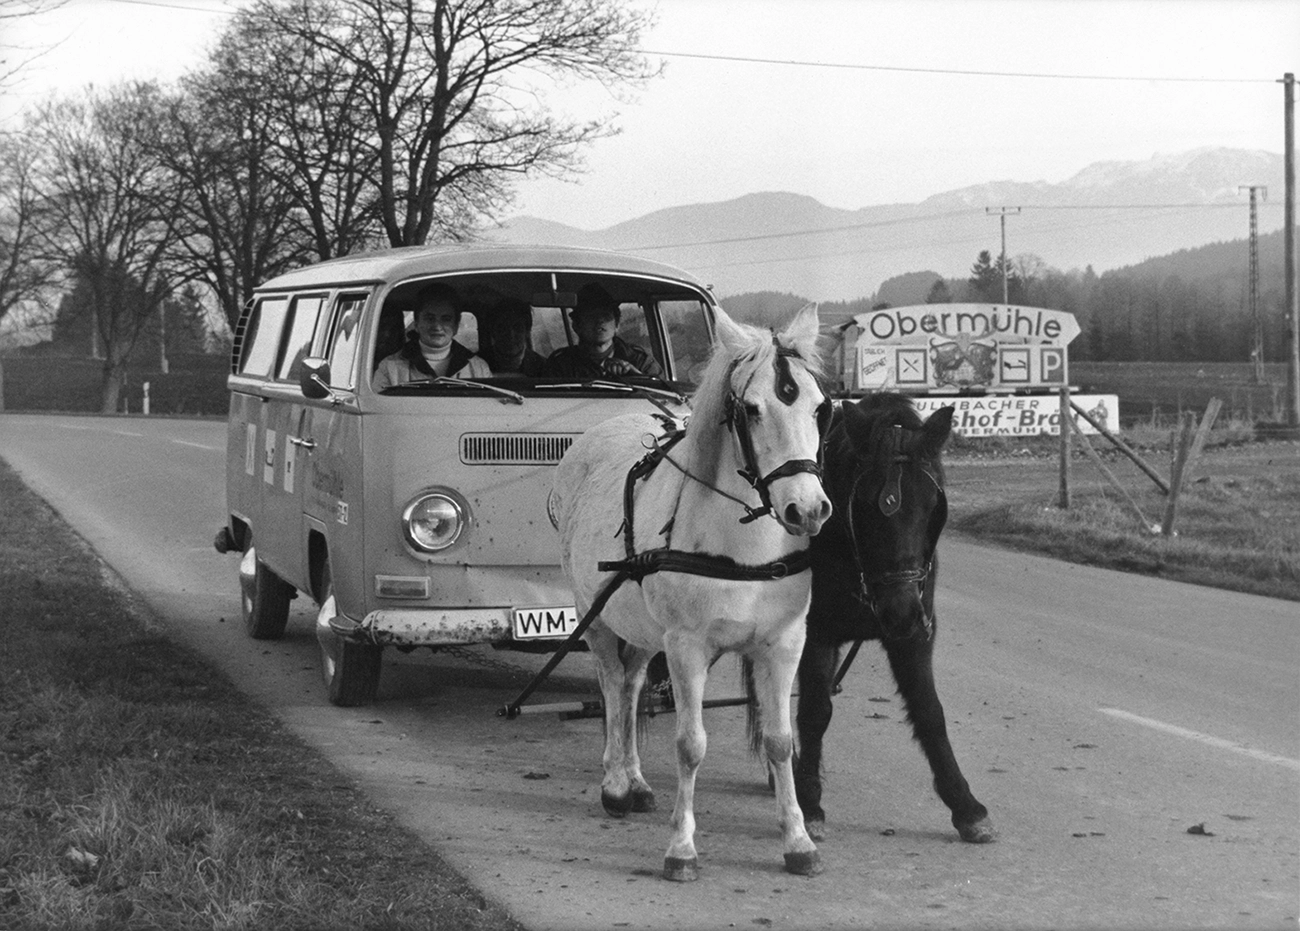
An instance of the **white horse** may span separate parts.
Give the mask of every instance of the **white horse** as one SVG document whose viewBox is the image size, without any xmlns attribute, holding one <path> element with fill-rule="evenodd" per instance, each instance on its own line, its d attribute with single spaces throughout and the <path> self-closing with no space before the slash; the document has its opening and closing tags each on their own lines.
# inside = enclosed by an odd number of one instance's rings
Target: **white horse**
<svg viewBox="0 0 1300 931">
<path fill-rule="evenodd" d="M 652 655 L 666 653 L 677 712 L 678 787 L 664 877 L 682 882 L 698 878 L 693 807 L 695 777 L 707 747 L 701 707 L 708 669 L 722 653 L 737 653 L 752 661 L 763 726 L 762 743 L 775 776 L 786 869 L 807 876 L 821 871 L 818 851 L 807 833 L 793 787 L 790 693 L 804 643 L 811 579 L 807 561 L 808 540 L 830 515 L 831 506 L 820 482 L 821 433 L 829 421 L 830 405 L 817 380 L 817 306 L 809 305 L 780 333 L 735 322 L 719 310 L 713 354 L 692 400 L 692 413 L 683 434 L 654 468 L 629 476 L 630 467 L 659 458 L 664 422 L 640 413 L 613 418 L 587 431 L 566 453 L 555 474 L 552 502 L 562 540 L 562 560 L 582 615 L 607 594 L 608 599 L 584 635 L 595 658 L 604 699 L 606 732 L 602 802 L 611 816 L 654 809 L 654 795 L 642 774 L 636 742 L 636 705 Z M 619 566 L 631 577 L 609 594 L 605 589 Z"/>
</svg>

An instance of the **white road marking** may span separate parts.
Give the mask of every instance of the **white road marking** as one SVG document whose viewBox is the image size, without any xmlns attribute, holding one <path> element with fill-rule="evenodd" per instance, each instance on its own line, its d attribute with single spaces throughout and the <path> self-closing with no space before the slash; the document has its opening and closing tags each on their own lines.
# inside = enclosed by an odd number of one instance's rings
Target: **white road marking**
<svg viewBox="0 0 1300 931">
<path fill-rule="evenodd" d="M 145 435 L 141 433 L 119 430 L 112 430 L 114 434 L 131 437 L 142 437 Z"/>
<path fill-rule="evenodd" d="M 184 441 L 176 439 L 170 441 L 176 444 L 188 446 L 205 450 L 216 451 L 218 447 L 188 441 Z"/>
<path fill-rule="evenodd" d="M 1217 748 L 1232 751 L 1261 761 L 1277 764 L 1300 772 L 1300 760 L 1246 747 L 1231 741 L 1157 720 L 1144 717 L 1120 709 L 1103 707 L 1098 709 L 1101 713 L 1180 737 L 1197 741 Z"/>
</svg>

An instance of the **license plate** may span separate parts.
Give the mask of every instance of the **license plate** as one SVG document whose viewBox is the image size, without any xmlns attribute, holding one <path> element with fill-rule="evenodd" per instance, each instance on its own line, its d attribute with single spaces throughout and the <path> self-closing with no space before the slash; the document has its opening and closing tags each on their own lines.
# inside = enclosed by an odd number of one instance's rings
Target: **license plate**
<svg viewBox="0 0 1300 931">
<path fill-rule="evenodd" d="M 513 637 L 518 640 L 562 639 L 568 636 L 578 625 L 580 619 L 577 615 L 574 606 L 553 606 L 549 607 L 515 608 L 513 614 Z"/>
</svg>

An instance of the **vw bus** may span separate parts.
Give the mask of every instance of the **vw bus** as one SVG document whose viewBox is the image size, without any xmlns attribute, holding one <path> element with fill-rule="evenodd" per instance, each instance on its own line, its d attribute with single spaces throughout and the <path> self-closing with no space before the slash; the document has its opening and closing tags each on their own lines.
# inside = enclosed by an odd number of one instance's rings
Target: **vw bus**
<svg viewBox="0 0 1300 931">
<path fill-rule="evenodd" d="M 680 270 L 642 258 L 589 249 L 470 245 L 402 248 L 329 260 L 271 279 L 255 292 L 236 327 L 229 377 L 227 520 L 216 535 L 217 550 L 242 554 L 238 570 L 245 630 L 254 639 L 276 639 L 285 632 L 292 597 L 303 592 L 319 605 L 315 626 L 328 698 L 337 705 L 363 705 L 376 695 L 383 649 L 478 644 L 537 651 L 555 648 L 576 625 L 573 599 L 559 567 L 559 542 L 547 509 L 553 469 L 572 441 L 591 425 L 626 412 L 647 411 L 685 417 L 685 397 L 708 358 L 715 305 L 707 286 Z M 528 310 L 530 347 L 542 357 L 577 343 L 571 313 L 583 288 L 597 283 L 618 303 L 618 337 L 652 355 L 662 372 L 658 377 L 558 378 L 499 371 L 480 377 L 427 377 L 377 388 L 375 371 L 408 337 L 417 293 L 434 281 L 452 290 L 461 320 L 456 340 L 492 364 L 495 315 L 508 303 Z"/>
</svg>

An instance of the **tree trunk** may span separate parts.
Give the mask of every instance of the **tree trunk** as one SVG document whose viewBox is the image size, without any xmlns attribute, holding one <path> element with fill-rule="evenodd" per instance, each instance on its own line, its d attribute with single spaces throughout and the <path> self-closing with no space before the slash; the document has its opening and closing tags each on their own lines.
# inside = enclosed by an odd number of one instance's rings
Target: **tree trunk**
<svg viewBox="0 0 1300 931">
<path fill-rule="evenodd" d="M 113 414 L 118 411 L 124 379 L 124 373 L 121 368 L 106 361 L 103 370 L 103 377 L 101 383 L 101 414 Z"/>
</svg>

